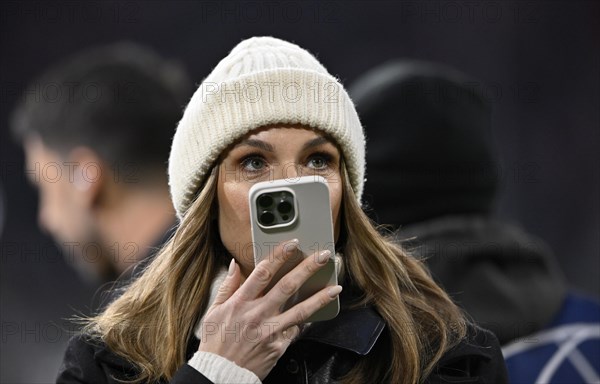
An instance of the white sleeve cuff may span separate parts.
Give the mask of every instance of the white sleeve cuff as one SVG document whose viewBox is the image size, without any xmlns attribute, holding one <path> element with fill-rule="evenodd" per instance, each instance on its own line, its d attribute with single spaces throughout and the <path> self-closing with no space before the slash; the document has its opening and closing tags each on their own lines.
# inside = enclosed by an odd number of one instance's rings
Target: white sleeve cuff
<svg viewBox="0 0 600 384">
<path fill-rule="evenodd" d="M 214 383 L 223 384 L 262 384 L 261 380 L 251 371 L 239 366 L 233 362 L 219 355 L 208 352 L 203 352 L 197 351 L 188 362 L 191 367 L 198 371 Z"/>
</svg>

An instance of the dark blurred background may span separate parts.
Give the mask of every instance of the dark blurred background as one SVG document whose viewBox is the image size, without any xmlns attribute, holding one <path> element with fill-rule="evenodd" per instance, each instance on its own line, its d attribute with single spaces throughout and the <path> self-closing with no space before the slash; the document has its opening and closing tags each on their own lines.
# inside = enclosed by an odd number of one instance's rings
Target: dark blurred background
<svg viewBox="0 0 600 384">
<path fill-rule="evenodd" d="M 416 58 L 449 64 L 481 81 L 472 85 L 483 92 L 493 105 L 493 129 L 502 161 L 500 172 L 502 190 L 496 213 L 504 219 L 521 223 L 524 228 L 548 242 L 557 256 L 570 283 L 584 292 L 600 295 L 600 168 L 599 163 L 600 85 L 600 3 L 596 1 L 342 1 L 235 2 L 231 1 L 91 1 L 87 2 L 3 1 L 0 6 L 0 113 L 0 123 L 1 341 L 0 382 L 5 383 L 53 382 L 64 346 L 73 326 L 63 319 L 91 308 L 97 287 L 86 285 L 65 262 L 50 238 L 40 232 L 36 223 L 37 194 L 24 175 L 22 150 L 9 138 L 8 117 L 25 85 L 51 64 L 69 54 L 92 45 L 127 39 L 147 44 L 166 57 L 180 60 L 198 84 L 230 49 L 242 39 L 256 35 L 271 35 L 295 42 L 315 54 L 328 70 L 348 85 L 363 72 L 391 58 Z"/>
</svg>

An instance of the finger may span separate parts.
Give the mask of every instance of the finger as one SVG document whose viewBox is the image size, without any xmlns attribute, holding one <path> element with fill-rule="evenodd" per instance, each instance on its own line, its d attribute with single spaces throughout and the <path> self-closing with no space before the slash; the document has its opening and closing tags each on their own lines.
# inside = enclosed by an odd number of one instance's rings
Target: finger
<svg viewBox="0 0 600 384">
<path fill-rule="evenodd" d="M 288 323 L 298 325 L 305 323 L 310 316 L 337 298 L 342 290 L 342 286 L 336 285 L 337 286 L 327 287 L 316 293 L 307 299 L 297 304 L 280 315 L 278 319 L 281 323 L 286 324 Z"/>
<path fill-rule="evenodd" d="M 212 305 L 218 305 L 223 303 L 233 295 L 240 285 L 240 277 L 239 268 L 233 257 L 229 266 L 228 273 L 224 280 L 220 285 L 215 299 Z"/>
<path fill-rule="evenodd" d="M 252 272 L 238 291 L 238 294 L 246 300 L 251 300 L 259 297 L 271 281 L 276 272 L 283 266 L 286 260 L 295 255 L 298 249 L 298 240 L 295 239 L 290 241 L 281 243 L 274 248 L 273 252 L 268 257 L 257 264 Z"/>
<path fill-rule="evenodd" d="M 266 295 L 264 299 L 272 301 L 275 306 L 279 308 L 293 296 L 308 279 L 327 264 L 330 258 L 331 254 L 330 250 L 325 250 L 318 253 L 316 252 L 310 257 L 305 258 L 301 263 L 283 277 L 280 280 Z"/>
<path fill-rule="evenodd" d="M 283 330 L 282 333 L 283 338 L 286 343 L 291 344 L 299 335 L 301 331 L 300 327 L 297 325 L 293 325 Z"/>
</svg>

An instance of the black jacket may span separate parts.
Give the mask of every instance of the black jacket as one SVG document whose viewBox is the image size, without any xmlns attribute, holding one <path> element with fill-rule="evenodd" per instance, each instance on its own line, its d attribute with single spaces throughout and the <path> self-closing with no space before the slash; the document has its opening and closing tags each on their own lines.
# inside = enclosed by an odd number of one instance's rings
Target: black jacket
<svg viewBox="0 0 600 384">
<path fill-rule="evenodd" d="M 385 347 L 390 338 L 383 319 L 372 307 L 365 307 L 351 310 L 344 306 L 339 315 L 333 320 L 313 324 L 305 330 L 299 339 L 290 346 L 264 381 L 265 384 L 276 383 L 331 383 L 351 369 L 360 358 L 378 347 Z M 497 338 L 490 332 L 469 324 L 467 338 L 443 356 L 425 383 L 493 383 L 498 384 L 507 382 L 506 369 Z M 116 379 L 132 379 L 136 372 L 131 363 L 113 353 L 103 344 L 79 335 L 71 339 L 56 383 L 120 383 Z M 186 383 L 207 384 L 212 382 L 186 364 L 177 371 L 171 383 Z M 187 347 L 188 360 L 198 348 L 199 341 L 192 336 Z M 342 295 L 342 303 L 347 302 L 348 298 Z"/>
</svg>

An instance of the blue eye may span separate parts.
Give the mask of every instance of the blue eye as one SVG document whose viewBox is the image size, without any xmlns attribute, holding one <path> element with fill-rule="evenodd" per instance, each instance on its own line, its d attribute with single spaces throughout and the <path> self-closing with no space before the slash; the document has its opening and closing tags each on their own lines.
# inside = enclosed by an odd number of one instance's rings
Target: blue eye
<svg viewBox="0 0 600 384">
<path fill-rule="evenodd" d="M 240 162 L 245 171 L 254 172 L 256 172 L 262 170 L 266 167 L 266 163 L 264 159 L 262 157 L 256 156 L 250 156 L 245 158 Z"/>
</svg>

